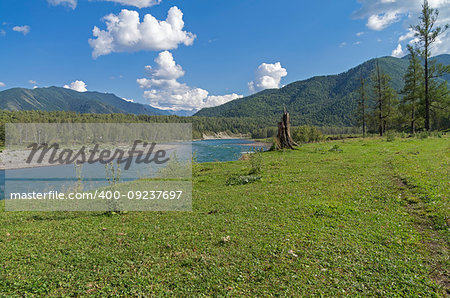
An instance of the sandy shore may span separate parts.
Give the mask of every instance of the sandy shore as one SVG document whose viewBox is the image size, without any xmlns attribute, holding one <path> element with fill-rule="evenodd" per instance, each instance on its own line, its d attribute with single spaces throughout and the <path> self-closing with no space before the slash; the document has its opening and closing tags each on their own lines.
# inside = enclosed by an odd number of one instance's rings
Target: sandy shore
<svg viewBox="0 0 450 298">
<path fill-rule="evenodd" d="M 262 147 L 269 148 L 273 145 L 271 143 L 261 142 L 258 141 L 256 142 L 245 144 L 241 144 L 242 146 L 255 147 Z"/>
<path fill-rule="evenodd" d="M 207 140 L 224 139 L 245 139 L 250 137 L 249 135 L 239 134 L 228 134 L 225 132 L 220 132 L 212 135 L 208 135 L 204 134 L 202 136 L 202 140 Z"/>
</svg>

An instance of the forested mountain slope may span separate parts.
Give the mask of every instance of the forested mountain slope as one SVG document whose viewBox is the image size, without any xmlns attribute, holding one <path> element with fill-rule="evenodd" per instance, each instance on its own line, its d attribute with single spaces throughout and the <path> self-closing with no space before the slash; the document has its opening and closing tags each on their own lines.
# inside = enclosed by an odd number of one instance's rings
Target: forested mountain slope
<svg viewBox="0 0 450 298">
<path fill-rule="evenodd" d="M 291 115 L 293 124 L 350 126 L 354 124 L 354 113 L 359 97 L 360 79 L 361 71 L 364 78 L 368 81 L 376 66 L 376 59 L 372 59 L 346 72 L 337 75 L 319 76 L 302 81 L 292 83 L 280 89 L 265 90 L 250 96 L 235 100 L 217 107 L 201 109 L 195 116 L 218 117 L 264 117 L 274 123 L 279 119 L 285 105 Z M 391 86 L 399 92 L 403 87 L 403 78 L 409 63 L 407 58 L 382 57 L 378 59 L 381 69 L 392 78 Z M 434 58 L 440 63 L 450 65 L 450 55 L 441 55 Z M 370 84 L 367 84 L 367 93 L 371 92 Z M 450 75 L 444 78 L 450 81 Z"/>
<path fill-rule="evenodd" d="M 126 101 L 112 94 L 93 92 L 79 92 L 65 88 L 55 87 L 39 88 L 34 89 L 16 88 L 10 89 L 0 92 L 0 109 L 13 111 L 26 110 L 59 111 L 72 111 L 80 113 L 98 113 L 102 114 L 115 113 L 153 115 L 168 115 L 168 112 L 157 109 L 150 106 Z"/>
</svg>

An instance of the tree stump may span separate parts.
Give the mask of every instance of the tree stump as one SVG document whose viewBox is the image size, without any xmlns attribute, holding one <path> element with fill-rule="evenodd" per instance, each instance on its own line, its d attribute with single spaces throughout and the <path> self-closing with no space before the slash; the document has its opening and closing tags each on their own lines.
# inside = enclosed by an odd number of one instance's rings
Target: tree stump
<svg viewBox="0 0 450 298">
<path fill-rule="evenodd" d="M 290 128 L 291 130 L 290 121 L 290 116 L 288 112 L 284 108 L 284 113 L 282 119 L 282 121 L 278 123 L 278 133 L 277 137 L 278 141 L 278 149 L 294 149 L 295 146 L 299 145 L 295 143 L 292 138 Z"/>
</svg>

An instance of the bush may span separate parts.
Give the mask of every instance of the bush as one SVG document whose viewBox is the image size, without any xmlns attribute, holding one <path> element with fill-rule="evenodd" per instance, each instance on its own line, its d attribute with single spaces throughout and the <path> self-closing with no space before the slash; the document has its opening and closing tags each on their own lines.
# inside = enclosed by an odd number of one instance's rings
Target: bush
<svg viewBox="0 0 450 298">
<path fill-rule="evenodd" d="M 250 154 L 250 162 L 251 168 L 249 173 L 250 175 L 255 174 L 260 174 L 262 171 L 262 148 L 261 151 L 257 150 L 254 151 L 254 153 Z"/>
<path fill-rule="evenodd" d="M 296 143 L 306 143 L 317 142 L 323 140 L 324 138 L 320 130 L 313 126 L 297 126 L 299 127 L 294 127 L 292 130 L 292 137 Z"/>
<path fill-rule="evenodd" d="M 273 137 L 272 140 L 272 144 L 269 150 L 271 151 L 275 151 L 279 149 L 280 149 L 281 145 L 279 139 L 277 137 Z"/>
<path fill-rule="evenodd" d="M 391 131 L 388 131 L 386 135 L 386 138 L 387 142 L 391 142 L 395 141 L 395 133 Z"/>
<path fill-rule="evenodd" d="M 180 161 L 180 160 L 175 152 L 171 154 L 169 161 L 165 165 L 165 166 L 158 169 L 158 178 L 184 178 L 192 176 L 192 164 L 195 160 L 194 161 L 195 155 L 191 161 Z"/>
<path fill-rule="evenodd" d="M 328 151 L 333 152 L 340 152 L 344 151 L 340 148 L 340 146 L 336 144 Z"/>
<path fill-rule="evenodd" d="M 261 180 L 261 176 L 255 175 L 233 175 L 227 179 L 226 184 L 228 186 L 239 185 L 243 185 L 248 184 Z"/>
<path fill-rule="evenodd" d="M 425 132 L 421 132 L 417 134 L 416 133 L 416 137 L 419 139 L 427 139 L 429 135 L 429 133 L 424 131 Z"/>
</svg>

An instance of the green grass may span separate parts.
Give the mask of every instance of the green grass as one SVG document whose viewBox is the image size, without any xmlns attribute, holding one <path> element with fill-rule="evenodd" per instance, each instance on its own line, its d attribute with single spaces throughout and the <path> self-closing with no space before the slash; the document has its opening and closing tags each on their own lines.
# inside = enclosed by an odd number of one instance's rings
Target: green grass
<svg viewBox="0 0 450 298">
<path fill-rule="evenodd" d="M 394 142 L 378 139 L 357 139 L 304 145 L 294 151 L 263 153 L 261 180 L 249 184 L 226 186 L 227 179 L 234 175 L 247 175 L 251 168 L 249 160 L 224 163 L 208 163 L 195 166 L 193 212 L 132 212 L 121 215 L 107 215 L 99 213 L 76 213 L 0 212 L 0 295 L 117 295 L 292 295 L 359 296 L 376 295 L 389 297 L 400 296 L 445 296 L 443 284 L 448 279 L 449 215 L 449 138 L 407 139 L 397 138 Z"/>
</svg>

